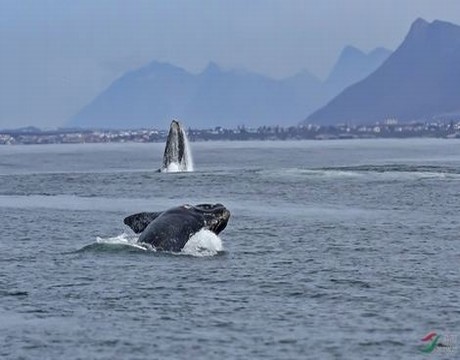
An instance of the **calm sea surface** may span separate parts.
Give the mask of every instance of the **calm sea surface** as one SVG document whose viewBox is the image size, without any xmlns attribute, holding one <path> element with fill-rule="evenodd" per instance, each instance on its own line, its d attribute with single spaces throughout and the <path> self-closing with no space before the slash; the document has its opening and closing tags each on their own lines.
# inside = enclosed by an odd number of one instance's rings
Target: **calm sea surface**
<svg viewBox="0 0 460 360">
<path fill-rule="evenodd" d="M 154 172 L 160 165 L 164 144 L 127 144 L 0 146 L 0 359 L 391 359 L 460 358 L 460 140 L 411 140 L 366 140 L 279 142 L 230 142 L 192 143 L 196 172 L 166 175 Z M 220 237 L 224 251 L 212 251 L 219 239 L 201 239 L 208 252 L 197 251 L 181 255 L 146 251 L 131 245 L 135 238 L 123 225 L 122 218 L 135 212 L 164 210 L 177 204 L 220 201 L 233 212 L 229 224 Z M 427 355 L 420 352 L 421 337 L 434 330 L 455 347 Z"/>
</svg>

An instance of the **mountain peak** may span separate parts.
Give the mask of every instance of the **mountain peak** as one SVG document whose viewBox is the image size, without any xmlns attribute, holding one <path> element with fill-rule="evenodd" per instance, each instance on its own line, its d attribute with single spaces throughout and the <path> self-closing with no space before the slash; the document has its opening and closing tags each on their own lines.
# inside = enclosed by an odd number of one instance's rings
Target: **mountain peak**
<svg viewBox="0 0 460 360">
<path fill-rule="evenodd" d="M 165 71 L 163 70 L 177 69 L 178 67 L 165 62 L 157 61 L 158 60 L 153 60 L 144 67 L 152 71 L 153 70 L 160 70 Z"/>
<path fill-rule="evenodd" d="M 429 22 L 422 18 L 418 18 L 412 23 L 411 28 L 411 30 L 416 30 L 423 29 L 429 26 L 430 24 Z"/>
<path fill-rule="evenodd" d="M 454 31 L 459 31 L 460 29 L 458 25 L 448 22 L 439 20 L 435 20 L 431 23 L 421 18 L 419 18 L 413 22 L 411 26 L 409 31 L 408 36 L 409 37 L 416 35 L 422 35 L 431 33 L 435 32 Z"/>
<path fill-rule="evenodd" d="M 371 123 L 384 120 L 389 117 L 396 118 L 403 122 L 435 118 L 447 113 L 460 113 L 460 107 L 458 99 L 460 79 L 460 72 L 457 67 L 460 62 L 460 26 L 439 20 L 429 23 L 425 20 L 420 18 L 413 23 L 408 34 L 402 43 L 388 59 L 375 71 L 361 81 L 347 88 L 324 107 L 309 116 L 308 121 L 318 123 L 336 123 L 340 122 Z"/>
<path fill-rule="evenodd" d="M 417 18 L 411 25 L 411 26 L 407 35 L 406 34 L 406 39 L 416 38 L 424 36 L 427 32 L 428 28 L 430 27 L 430 23 L 425 20 L 425 19 L 421 18 Z"/>
<path fill-rule="evenodd" d="M 126 73 L 132 75 L 137 78 L 142 78 L 148 75 L 157 74 L 180 74 L 185 73 L 185 70 L 177 66 L 164 62 L 154 60 L 142 67 L 136 70 Z"/>
<path fill-rule="evenodd" d="M 460 26 L 445 21 L 435 20 L 430 23 L 423 19 L 419 18 L 411 25 L 410 30 L 401 46 L 410 46 L 413 48 L 421 47 L 423 43 L 430 44 L 432 51 L 437 51 L 441 50 L 449 52 L 449 48 L 455 48 L 460 42 Z"/>
<path fill-rule="evenodd" d="M 460 30 L 460 26 L 457 25 L 449 22 L 438 20 L 434 20 L 430 25 L 430 26 L 433 30 L 437 30 L 437 29 L 441 30 L 452 31 L 458 31 Z"/>
<path fill-rule="evenodd" d="M 367 54 L 370 56 L 379 56 L 379 55 L 388 57 L 392 52 L 392 51 L 384 47 L 376 47 Z"/>
<path fill-rule="evenodd" d="M 222 71 L 221 67 L 216 63 L 212 61 L 210 62 L 209 62 L 205 69 L 204 68 L 203 73 L 210 74 L 214 74 L 221 73 Z"/>
<path fill-rule="evenodd" d="M 338 57 L 342 58 L 358 56 L 362 56 L 365 55 L 364 52 L 354 46 L 348 45 L 349 46 L 345 46 L 341 52 L 340 56 Z"/>
<path fill-rule="evenodd" d="M 367 54 L 361 50 L 353 46 L 348 45 L 342 50 L 338 59 L 326 81 L 327 84 L 337 89 L 337 93 L 341 91 L 346 87 L 362 79 L 371 73 L 381 65 L 388 57 L 391 53 L 390 51 L 383 48 L 377 48 Z"/>
</svg>

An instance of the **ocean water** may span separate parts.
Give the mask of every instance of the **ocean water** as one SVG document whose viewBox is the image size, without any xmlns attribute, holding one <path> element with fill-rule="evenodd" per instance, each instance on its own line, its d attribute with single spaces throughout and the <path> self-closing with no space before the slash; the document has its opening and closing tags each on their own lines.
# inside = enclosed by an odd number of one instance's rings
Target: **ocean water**
<svg viewBox="0 0 460 360">
<path fill-rule="evenodd" d="M 154 172 L 160 166 L 164 144 L 106 144 L 18 146 L 0 146 L 0 217 L 2 221 L 0 248 L 0 359 L 387 359 L 460 358 L 460 142 L 456 140 L 411 139 L 277 142 L 227 142 L 191 143 L 196 172 L 165 174 Z M 218 237 L 204 231 L 194 237 L 182 254 L 157 253 L 136 247 L 136 236 L 123 226 L 122 218 L 135 212 L 161 210 L 184 203 L 221 202 L 233 213 L 228 226 Z M 450 345 L 430 355 L 420 352 L 421 337 L 434 330 Z"/>
</svg>

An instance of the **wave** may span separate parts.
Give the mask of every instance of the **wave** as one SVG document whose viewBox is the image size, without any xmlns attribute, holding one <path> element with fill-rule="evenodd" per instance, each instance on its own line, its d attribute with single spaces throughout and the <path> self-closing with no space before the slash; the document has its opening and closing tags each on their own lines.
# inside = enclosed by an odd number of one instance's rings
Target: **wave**
<svg viewBox="0 0 460 360">
<path fill-rule="evenodd" d="M 57 195 L 42 193 L 41 194 L 17 195 L 0 194 L 0 207 L 15 208 L 33 208 L 52 209 L 78 211 L 93 211 L 122 212 L 124 213 L 137 211 L 141 207 L 149 208 L 151 205 L 151 200 L 147 198 L 127 198 L 119 197 L 115 198 L 100 196 L 87 196 L 56 194 Z M 177 205 L 177 201 L 173 199 L 159 198 L 155 200 L 157 207 L 166 209 Z"/>
<path fill-rule="evenodd" d="M 381 165 L 367 165 L 341 166 L 314 168 L 291 168 L 273 171 L 272 170 L 258 169 L 254 172 L 265 177 L 285 177 L 292 178 L 299 177 L 322 178 L 357 178 L 367 176 L 386 176 L 398 178 L 419 179 L 429 178 L 448 179 L 456 179 L 460 178 L 460 168 L 448 166 L 422 165 L 394 164 L 383 164 Z"/>
<path fill-rule="evenodd" d="M 330 167 L 326 167 L 320 168 L 317 170 L 330 171 L 361 172 L 361 173 L 365 172 L 388 173 L 386 172 L 407 173 L 420 173 L 443 174 L 447 174 L 460 175 L 460 169 L 455 167 L 444 166 L 428 165 L 420 165 L 398 164 L 384 164 L 380 165 L 362 165 L 352 166 Z"/>
<path fill-rule="evenodd" d="M 343 176 L 344 174 L 360 176 L 370 175 L 379 176 L 387 176 L 391 178 L 400 179 L 416 180 L 421 179 L 438 179 L 442 180 L 447 179 L 460 179 L 460 168 L 456 167 L 443 166 L 427 165 L 392 164 L 383 164 L 381 165 L 362 165 L 354 166 L 332 167 L 328 167 L 317 169 L 330 175 Z"/>
</svg>

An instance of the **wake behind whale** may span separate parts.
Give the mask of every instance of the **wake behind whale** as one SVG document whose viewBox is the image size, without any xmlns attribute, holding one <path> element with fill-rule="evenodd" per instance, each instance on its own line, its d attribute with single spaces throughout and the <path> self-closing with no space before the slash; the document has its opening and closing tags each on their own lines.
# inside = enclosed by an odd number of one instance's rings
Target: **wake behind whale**
<svg viewBox="0 0 460 360">
<path fill-rule="evenodd" d="M 162 167 L 158 170 L 161 172 L 188 172 L 193 171 L 193 162 L 190 147 L 186 133 L 181 124 L 174 119 L 171 123 L 167 139 L 164 153 Z"/>
</svg>

